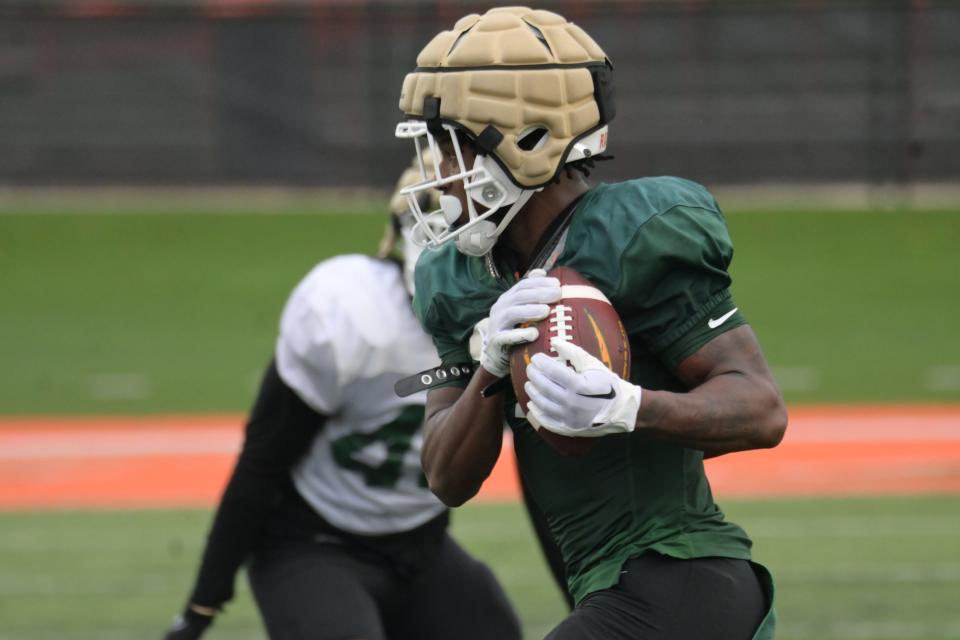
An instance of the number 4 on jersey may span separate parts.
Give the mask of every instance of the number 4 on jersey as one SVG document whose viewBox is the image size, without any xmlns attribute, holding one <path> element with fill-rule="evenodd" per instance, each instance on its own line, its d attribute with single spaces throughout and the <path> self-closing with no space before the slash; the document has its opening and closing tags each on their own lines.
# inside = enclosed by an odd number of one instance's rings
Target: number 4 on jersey
<svg viewBox="0 0 960 640">
<path fill-rule="evenodd" d="M 341 467 L 362 473 L 367 485 L 371 487 L 391 488 L 396 486 L 402 475 L 405 457 L 411 446 L 413 437 L 422 425 L 424 414 L 424 406 L 409 406 L 404 408 L 396 419 L 372 433 L 366 434 L 353 433 L 342 437 L 332 442 L 332 451 L 334 459 Z M 370 447 L 381 448 L 376 457 L 385 457 L 379 465 L 370 464 L 360 459 L 361 452 Z M 427 487 L 425 475 L 420 471 L 417 479 L 420 486 Z"/>
</svg>

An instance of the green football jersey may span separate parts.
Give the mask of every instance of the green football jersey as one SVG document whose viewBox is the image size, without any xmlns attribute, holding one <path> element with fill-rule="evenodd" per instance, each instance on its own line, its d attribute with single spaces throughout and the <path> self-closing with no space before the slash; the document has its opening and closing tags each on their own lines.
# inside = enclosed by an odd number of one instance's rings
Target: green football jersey
<svg viewBox="0 0 960 640">
<path fill-rule="evenodd" d="M 677 364 L 715 336 L 745 323 L 732 302 L 728 269 L 734 251 L 725 223 L 714 197 L 700 185 L 679 178 L 659 177 L 595 186 L 580 199 L 545 268 L 562 265 L 573 268 L 594 283 L 609 298 L 624 323 L 631 346 L 631 380 L 646 389 L 684 391 L 686 387 L 673 373 Z M 619 434 L 598 438 L 593 449 L 583 457 L 560 456 L 518 413 L 515 399 L 508 396 L 506 413 L 513 432 L 519 466 L 536 502 L 543 511 L 564 557 L 570 590 L 576 600 L 617 583 L 622 563 L 649 550 L 681 559 L 716 556 L 750 559 L 751 541 L 741 528 L 727 521 L 714 502 L 704 471 L 702 452 L 632 434 Z M 451 243 L 422 254 L 416 270 L 415 309 L 444 363 L 469 362 L 468 342 L 475 324 L 489 313 L 490 306 L 517 280 L 509 265 L 497 257 L 480 258 L 463 255 Z"/>
</svg>

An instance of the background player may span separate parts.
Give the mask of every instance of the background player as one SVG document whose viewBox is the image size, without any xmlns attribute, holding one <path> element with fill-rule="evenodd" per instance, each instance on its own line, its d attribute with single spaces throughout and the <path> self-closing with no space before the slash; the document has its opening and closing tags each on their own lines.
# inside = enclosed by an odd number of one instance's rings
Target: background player
<svg viewBox="0 0 960 640">
<path fill-rule="evenodd" d="M 469 341 L 477 326 L 480 368 L 467 385 L 432 390 L 428 398 L 423 463 L 432 489 L 446 504 L 460 505 L 475 494 L 499 455 L 503 419 L 511 421 L 523 477 L 550 525 L 565 559 L 569 588 L 579 605 L 549 638 L 718 638 L 772 637 L 772 584 L 766 570 L 749 562 L 751 542 L 743 530 L 727 521 L 714 503 L 703 468 L 703 457 L 778 444 L 786 428 L 786 410 L 755 337 L 729 294 L 732 245 L 715 199 L 698 184 L 676 178 L 652 178 L 590 188 L 579 171 L 606 151 L 608 122 L 614 117 L 612 66 L 590 36 L 555 13 L 508 7 L 460 19 L 452 30 L 439 33 L 418 56 L 417 69 L 405 78 L 399 106 L 408 118 L 396 132 L 435 153 L 437 180 L 405 191 L 413 199 L 426 186 L 442 187 L 442 217 L 449 226 L 437 233 L 426 228 L 427 216 L 412 203 L 436 250 L 424 253 L 417 267 L 416 309 L 445 364 L 470 360 Z M 508 374 L 508 347 L 536 338 L 536 329 L 516 325 L 547 316 L 547 304 L 560 299 L 559 283 L 543 271 L 557 265 L 571 266 L 594 282 L 615 305 L 628 331 L 632 349 L 632 380 L 622 380 L 576 347 L 561 342 L 556 349 L 574 367 L 537 355 L 528 368 L 531 403 L 527 419 L 515 419 L 515 401 L 480 394 Z M 535 433 L 537 428 L 577 437 L 602 437 L 585 457 L 563 458 Z"/>
<path fill-rule="evenodd" d="M 245 561 L 258 607 L 270 637 L 285 640 L 331 638 L 520 638 L 519 622 L 491 572 L 459 547 L 447 532 L 448 510 L 428 491 L 420 466 L 424 393 L 401 399 L 392 392 L 395 380 L 435 364 L 430 342 L 412 314 L 408 286 L 419 249 L 409 241 L 413 223 L 404 198 L 393 198 L 391 219 L 377 258 L 352 254 L 321 262 L 294 289 L 283 312 L 275 356 L 267 368 L 247 426 L 243 448 L 215 516 L 189 605 L 166 634 L 166 640 L 198 639 L 232 595 L 236 572 Z M 402 175 L 400 187 L 420 178 L 419 170 Z M 403 246 L 403 262 L 391 258 L 398 244 Z M 424 202 L 434 195 L 426 190 L 420 194 Z"/>
</svg>

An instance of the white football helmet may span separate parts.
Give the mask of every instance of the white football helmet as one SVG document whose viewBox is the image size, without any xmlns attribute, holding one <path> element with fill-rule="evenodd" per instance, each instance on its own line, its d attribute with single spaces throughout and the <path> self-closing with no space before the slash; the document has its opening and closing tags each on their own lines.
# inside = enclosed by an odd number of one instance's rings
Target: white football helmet
<svg viewBox="0 0 960 640">
<path fill-rule="evenodd" d="M 453 239 L 462 253 L 477 256 L 485 255 L 531 196 L 554 180 L 565 164 L 601 154 L 607 147 L 607 124 L 614 116 L 611 64 L 599 46 L 582 30 L 557 14 L 520 7 L 492 9 L 482 16 L 474 14 L 459 20 L 452 30 L 439 33 L 419 54 L 416 69 L 405 78 L 399 105 L 407 119 L 396 126 L 396 137 L 414 140 L 422 180 L 401 190 L 418 221 L 418 236 L 434 247 Z M 439 189 L 461 180 L 466 194 L 467 213 L 464 219 L 461 202 L 454 196 L 440 196 L 440 211 L 427 212 L 417 205 L 418 194 L 427 189 Z M 450 175 L 441 176 L 439 142 L 450 139 L 458 166 Z M 464 164 L 463 142 L 466 138 L 477 152 L 472 167 Z"/>
</svg>

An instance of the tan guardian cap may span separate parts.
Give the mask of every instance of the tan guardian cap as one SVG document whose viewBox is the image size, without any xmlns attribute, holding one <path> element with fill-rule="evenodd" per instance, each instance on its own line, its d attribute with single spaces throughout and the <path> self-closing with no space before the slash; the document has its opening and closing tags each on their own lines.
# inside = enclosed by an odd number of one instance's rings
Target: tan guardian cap
<svg viewBox="0 0 960 640">
<path fill-rule="evenodd" d="M 522 7 L 495 8 L 482 15 L 473 14 L 460 19 L 452 30 L 439 33 L 419 54 L 416 69 L 405 77 L 399 107 L 409 118 L 424 120 L 431 129 L 439 132 L 442 124 L 453 124 L 469 133 L 481 152 L 494 156 L 516 186 L 527 189 L 546 185 L 556 176 L 577 141 L 604 127 L 614 116 L 612 66 L 602 49 L 586 32 L 556 13 Z"/>
</svg>

